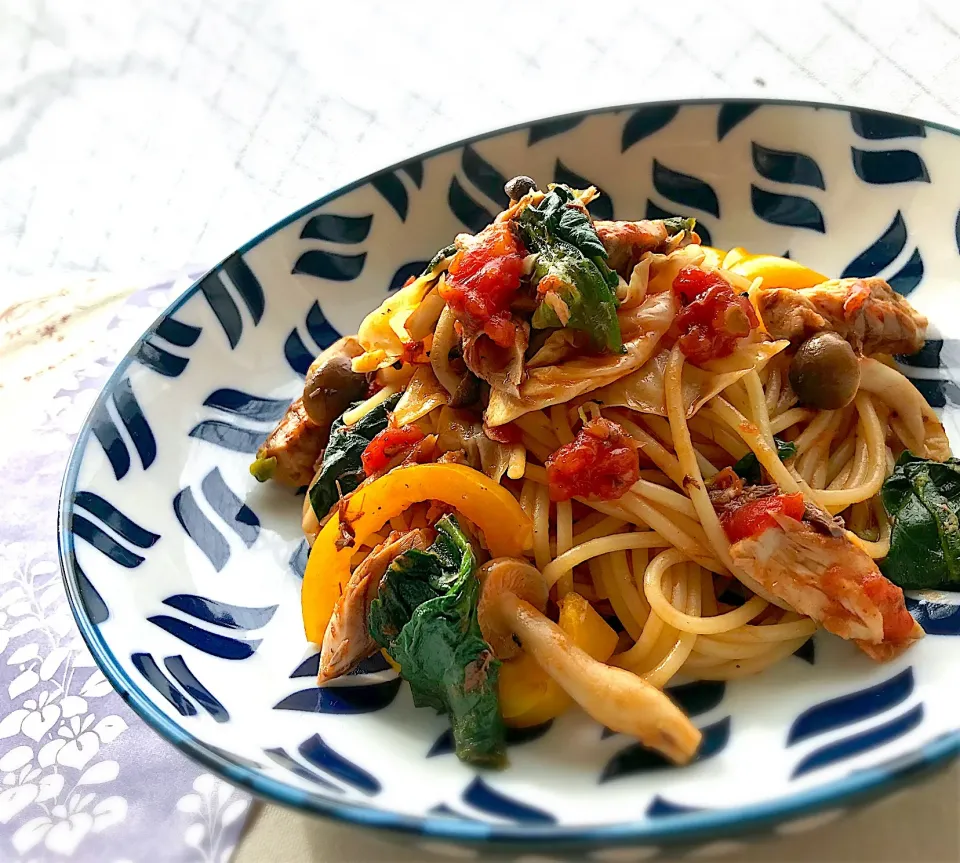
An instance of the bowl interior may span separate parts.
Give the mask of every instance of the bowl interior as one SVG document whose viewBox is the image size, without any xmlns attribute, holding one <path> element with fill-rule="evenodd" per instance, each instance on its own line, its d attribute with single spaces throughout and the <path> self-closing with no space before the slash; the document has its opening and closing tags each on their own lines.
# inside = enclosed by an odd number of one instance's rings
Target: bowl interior
<svg viewBox="0 0 960 863">
<path fill-rule="evenodd" d="M 75 612 L 97 660 L 138 711 L 174 743 L 241 784 L 291 804 L 360 821 L 456 838 L 697 839 L 753 822 L 785 820 L 892 781 L 899 759 L 931 761 L 957 752 L 958 723 L 949 672 L 959 653 L 960 613 L 950 596 L 918 598 L 912 605 L 932 635 L 894 664 L 875 666 L 848 644 L 824 635 L 761 676 L 728 683 L 691 683 L 674 691 L 705 734 L 700 760 L 684 769 L 671 768 L 574 711 L 545 727 L 513 733 L 508 770 L 479 774 L 456 761 L 443 718 L 417 709 L 392 671 L 376 663 L 328 690 L 314 688 L 317 657 L 302 638 L 298 590 L 307 552 L 299 527 L 301 499 L 255 482 L 246 469 L 252 453 L 300 389 L 303 372 L 316 352 L 359 321 L 458 232 L 479 230 L 505 202 L 503 182 L 515 173 L 604 191 L 592 209 L 602 219 L 695 215 L 705 244 L 785 254 L 829 275 L 882 275 L 932 319 L 929 348 L 904 368 L 943 415 L 952 439 L 958 442 L 952 369 L 957 321 L 958 198 L 953 171 L 960 155 L 960 139 L 952 132 L 886 115 L 796 104 L 702 103 L 642 106 L 552 120 L 458 145 L 379 173 L 289 218 L 226 259 L 185 294 L 143 337 L 111 378 L 79 440 L 65 481 L 61 530 L 64 569 Z"/>
</svg>

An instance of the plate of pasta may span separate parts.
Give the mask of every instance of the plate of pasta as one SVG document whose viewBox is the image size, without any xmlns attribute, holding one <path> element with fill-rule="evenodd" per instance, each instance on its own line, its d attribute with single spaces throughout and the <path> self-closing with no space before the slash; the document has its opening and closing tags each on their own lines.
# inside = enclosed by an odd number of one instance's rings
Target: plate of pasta
<svg viewBox="0 0 960 863">
<path fill-rule="evenodd" d="M 957 132 L 878 112 L 794 103 L 681 102 L 598 110 L 491 133 L 380 171 L 295 213 L 228 257 L 176 300 L 122 361 L 85 422 L 64 481 L 60 527 L 63 573 L 81 631 L 110 681 L 160 734 L 234 783 L 291 806 L 405 834 L 433 850 L 470 853 L 449 843 L 495 842 L 500 848 L 571 848 L 599 859 L 626 843 L 645 859 L 667 845 L 705 845 L 747 832 L 805 829 L 949 764 L 960 748 L 954 666 L 960 655 L 960 490 L 951 341 L 960 220 L 949 180 Z"/>
</svg>

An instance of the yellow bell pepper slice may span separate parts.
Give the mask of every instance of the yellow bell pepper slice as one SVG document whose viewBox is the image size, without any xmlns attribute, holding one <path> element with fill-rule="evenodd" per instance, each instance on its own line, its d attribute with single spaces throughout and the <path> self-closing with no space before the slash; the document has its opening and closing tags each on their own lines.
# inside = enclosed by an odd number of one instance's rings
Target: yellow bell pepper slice
<svg viewBox="0 0 960 863">
<path fill-rule="evenodd" d="M 716 268 L 720 268 L 727 253 L 724 250 L 708 246 L 701 246 L 701 250 L 703 251 L 705 256 L 702 265 Z"/>
<path fill-rule="evenodd" d="M 770 255 L 746 255 L 727 268 L 751 281 L 758 277 L 762 278 L 764 288 L 784 288 L 799 289 L 813 287 L 827 281 L 827 277 L 792 260 Z"/>
<path fill-rule="evenodd" d="M 571 591 L 559 603 L 560 610 L 558 624 L 565 632 L 569 634 L 575 643 L 596 660 L 606 662 L 613 654 L 619 640 L 616 632 L 591 605 L 586 599 L 577 593 Z"/>
<path fill-rule="evenodd" d="M 340 535 L 340 516 L 335 513 L 323 528 L 311 551 L 303 580 L 301 598 L 304 627 L 307 641 L 321 643 L 334 608 L 351 575 L 350 560 L 359 544 L 414 503 L 436 500 L 454 507 L 482 531 L 492 556 L 520 556 L 532 543 L 532 523 L 511 493 L 480 472 L 463 465 L 453 464 L 422 464 L 398 468 L 359 490 L 349 500 L 345 510 L 354 534 L 354 544 L 338 550 L 336 542 Z"/>
<path fill-rule="evenodd" d="M 527 654 L 523 654 L 515 659 L 504 662 L 500 669 L 499 686 L 499 697 L 502 715 L 506 724 L 515 727 L 529 727 L 541 724 L 561 714 L 573 704 L 573 699 Z M 596 660 L 606 662 L 612 655 L 618 643 L 618 635 L 584 598 L 575 592 L 570 592 L 560 602 L 559 626 L 575 643 Z"/>
<path fill-rule="evenodd" d="M 500 668 L 498 691 L 501 714 L 508 725 L 518 725 L 513 720 L 520 718 L 542 705 L 552 704 L 560 698 L 567 700 L 559 703 L 558 713 L 572 702 L 563 690 L 558 687 L 530 654 L 522 653 L 520 655 L 503 663 Z"/>
<path fill-rule="evenodd" d="M 734 247 L 725 254 L 722 265 L 724 269 L 729 269 L 743 259 L 750 257 L 749 253 L 742 247 Z"/>
<path fill-rule="evenodd" d="M 400 666 L 385 649 L 381 649 L 381 653 L 383 657 L 393 670 L 399 674 L 402 671 Z"/>
</svg>

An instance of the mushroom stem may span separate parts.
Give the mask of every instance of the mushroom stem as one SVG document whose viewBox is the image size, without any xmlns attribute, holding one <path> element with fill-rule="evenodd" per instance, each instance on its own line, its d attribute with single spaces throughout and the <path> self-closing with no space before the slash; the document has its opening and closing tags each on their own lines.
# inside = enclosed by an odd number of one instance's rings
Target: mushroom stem
<svg viewBox="0 0 960 863">
<path fill-rule="evenodd" d="M 530 604 L 506 591 L 497 598 L 498 612 L 540 666 L 593 718 L 614 731 L 634 736 L 647 746 L 660 752 L 676 763 L 688 763 L 698 749 L 702 735 L 678 707 L 662 692 L 631 672 L 596 661 L 574 644 L 563 630 Z"/>
</svg>

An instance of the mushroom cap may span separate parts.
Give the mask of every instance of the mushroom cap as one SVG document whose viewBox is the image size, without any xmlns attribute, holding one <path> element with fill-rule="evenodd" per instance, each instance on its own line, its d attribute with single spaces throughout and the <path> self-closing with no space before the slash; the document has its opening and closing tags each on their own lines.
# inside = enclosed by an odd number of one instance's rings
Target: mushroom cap
<svg viewBox="0 0 960 863">
<path fill-rule="evenodd" d="M 790 382 L 802 405 L 824 410 L 840 409 L 853 401 L 861 382 L 861 371 L 858 358 L 849 343 L 839 335 L 831 331 L 825 331 L 810 337 L 798 349 L 792 361 L 789 376 Z"/>
<path fill-rule="evenodd" d="M 351 402 L 361 397 L 367 384 L 365 375 L 353 372 L 351 362 L 353 358 L 363 353 L 363 349 L 355 337 L 346 335 L 329 346 L 311 363 L 305 378 L 303 397 L 304 410 L 313 422 L 327 429 Z"/>
<path fill-rule="evenodd" d="M 500 607 L 499 599 L 505 594 L 509 593 L 527 602 L 542 613 L 546 608 L 549 590 L 540 571 L 525 560 L 508 557 L 499 557 L 484 564 L 479 573 L 482 589 L 478 605 L 478 620 L 483 636 L 498 659 L 509 659 L 521 651 L 514 637 L 513 629 Z"/>
</svg>

